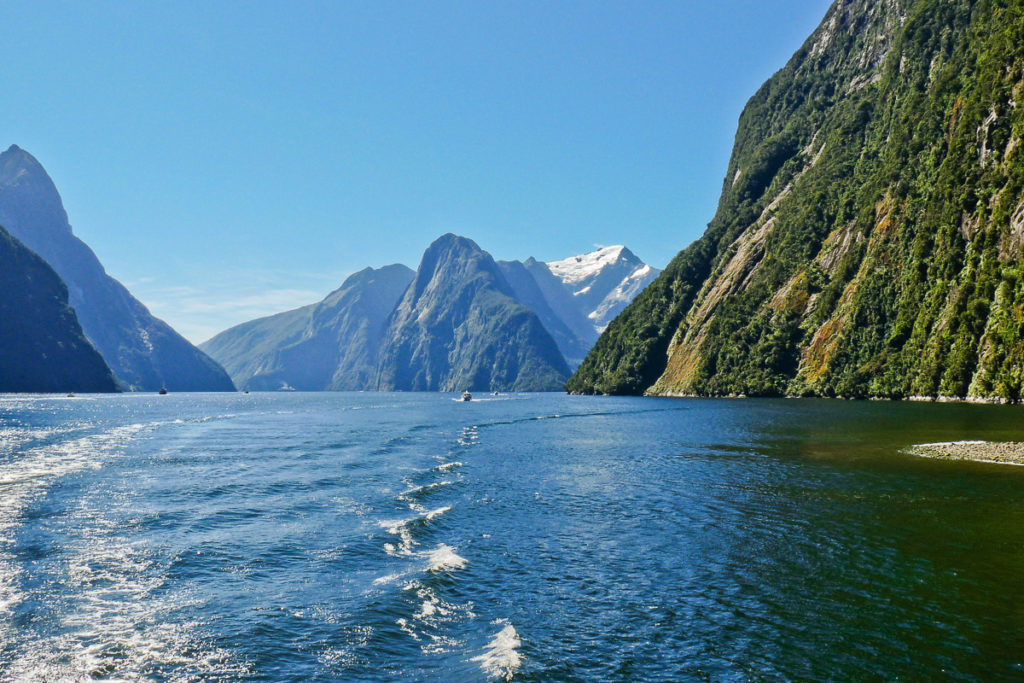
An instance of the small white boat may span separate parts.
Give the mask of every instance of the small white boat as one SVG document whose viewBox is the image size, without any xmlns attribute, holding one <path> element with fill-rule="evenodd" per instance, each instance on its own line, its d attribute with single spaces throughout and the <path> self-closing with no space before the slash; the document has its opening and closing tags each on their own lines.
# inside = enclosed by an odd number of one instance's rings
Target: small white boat
<svg viewBox="0 0 1024 683">
<path fill-rule="evenodd" d="M 461 400 L 467 402 L 472 400 L 472 396 L 470 392 L 469 391 L 465 391 L 462 395 Z"/>
</svg>

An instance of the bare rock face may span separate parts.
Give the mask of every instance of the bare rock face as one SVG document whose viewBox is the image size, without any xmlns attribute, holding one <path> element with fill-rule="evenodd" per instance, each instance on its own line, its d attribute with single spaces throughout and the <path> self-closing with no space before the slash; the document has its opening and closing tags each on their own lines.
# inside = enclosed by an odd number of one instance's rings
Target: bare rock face
<svg viewBox="0 0 1024 683">
<path fill-rule="evenodd" d="M 73 234 L 59 194 L 48 174 L 34 157 L 16 146 L 11 146 L 0 158 L 0 222 L 10 233 L 43 258 L 67 285 L 69 300 L 86 335 L 113 371 L 122 389 L 155 391 L 163 387 L 176 391 L 233 391 L 234 387 L 226 372 L 214 361 L 178 334 L 168 325 L 155 317 L 118 282 L 107 274 L 91 249 Z"/>
</svg>

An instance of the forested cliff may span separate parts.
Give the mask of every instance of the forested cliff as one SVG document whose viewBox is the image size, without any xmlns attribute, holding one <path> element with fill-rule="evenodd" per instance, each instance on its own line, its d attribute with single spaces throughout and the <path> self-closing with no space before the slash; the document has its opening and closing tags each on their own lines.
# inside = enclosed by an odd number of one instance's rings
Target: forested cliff
<svg viewBox="0 0 1024 683">
<path fill-rule="evenodd" d="M 753 96 L 742 113 L 718 208 L 705 234 L 673 259 L 665 271 L 609 326 L 567 386 L 572 392 L 721 395 L 934 396 L 1020 399 L 1024 359 L 1024 152 L 1020 148 L 1024 130 L 1024 3 L 993 0 L 837 0 L 802 49 Z"/>
</svg>

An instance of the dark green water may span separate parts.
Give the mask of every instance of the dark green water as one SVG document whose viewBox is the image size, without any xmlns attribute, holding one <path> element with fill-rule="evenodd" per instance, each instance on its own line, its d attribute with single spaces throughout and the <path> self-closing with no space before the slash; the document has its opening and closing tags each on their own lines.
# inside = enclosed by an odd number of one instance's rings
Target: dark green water
<svg viewBox="0 0 1024 683">
<path fill-rule="evenodd" d="M 465 404 L 437 394 L 255 394 L 86 397 L 75 399 L 0 397 L 0 680 L 513 680 L 536 681 L 712 680 L 1010 680 L 1024 678 L 1024 467 L 919 459 L 902 451 L 914 443 L 968 439 L 1024 440 L 1024 409 L 1013 407 L 827 401 L 689 400 L 516 395 Z"/>
</svg>

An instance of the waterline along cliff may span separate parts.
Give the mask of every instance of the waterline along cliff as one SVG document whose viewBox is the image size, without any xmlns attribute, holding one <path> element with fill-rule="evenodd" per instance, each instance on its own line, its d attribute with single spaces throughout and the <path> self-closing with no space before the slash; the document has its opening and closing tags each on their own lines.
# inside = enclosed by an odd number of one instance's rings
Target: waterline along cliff
<svg viewBox="0 0 1024 683">
<path fill-rule="evenodd" d="M 1024 3 L 953 0 L 838 0 L 798 53 L 753 96 L 742 113 L 717 212 L 703 236 L 676 256 L 661 275 L 612 322 L 567 385 L 576 393 L 803 395 L 858 397 L 968 397 L 1015 401 L 1020 399 L 1024 364 L 1024 155 Z"/>
</svg>

